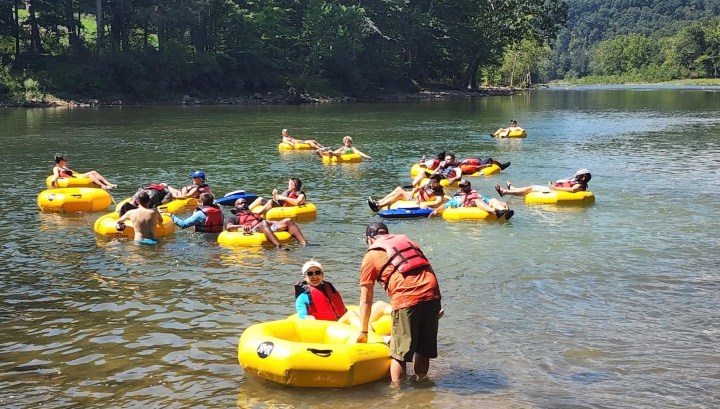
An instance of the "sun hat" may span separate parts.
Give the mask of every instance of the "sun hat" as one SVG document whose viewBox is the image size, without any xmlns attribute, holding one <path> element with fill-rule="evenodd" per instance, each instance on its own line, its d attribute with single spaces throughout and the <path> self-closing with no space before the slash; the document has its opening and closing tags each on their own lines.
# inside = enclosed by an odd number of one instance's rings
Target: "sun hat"
<svg viewBox="0 0 720 409">
<path fill-rule="evenodd" d="M 323 271 L 322 265 L 317 261 L 313 260 L 310 260 L 305 263 L 302 268 L 302 273 L 305 274 L 310 268 L 315 267 L 319 269 L 321 271 Z"/>
</svg>

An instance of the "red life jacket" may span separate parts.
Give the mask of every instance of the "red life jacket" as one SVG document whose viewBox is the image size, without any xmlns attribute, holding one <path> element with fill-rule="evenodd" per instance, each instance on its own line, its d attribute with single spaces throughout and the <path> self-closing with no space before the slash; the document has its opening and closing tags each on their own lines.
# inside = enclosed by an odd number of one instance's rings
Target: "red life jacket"
<svg viewBox="0 0 720 409">
<path fill-rule="evenodd" d="M 295 284 L 295 294 L 296 298 L 303 293 L 307 293 L 309 297 L 308 314 L 320 320 L 336 321 L 345 314 L 347 310 L 339 293 L 330 282 L 324 282 L 317 287 L 310 286 L 305 282 L 299 282 Z"/>
<path fill-rule="evenodd" d="M 380 270 L 377 281 L 386 289 L 390 276 L 384 277 L 383 276 L 390 265 L 394 266 L 393 273 L 398 272 L 404 274 L 417 268 L 430 265 L 431 264 L 417 244 L 412 241 L 405 235 L 396 235 L 384 234 L 376 237 L 372 245 L 369 246 L 369 250 L 378 249 L 385 250 L 388 255 L 388 261 Z"/>
<path fill-rule="evenodd" d="M 297 199 L 300 195 L 301 193 L 305 194 L 303 192 L 299 192 L 287 193 L 287 191 L 282 193 L 282 195 L 288 197 L 288 198 Z M 282 206 L 284 207 L 295 206 L 286 201 L 283 201 Z"/>
<path fill-rule="evenodd" d="M 212 205 L 199 207 L 198 206 L 197 210 L 201 211 L 206 215 L 206 219 L 204 225 L 195 225 L 195 232 L 216 233 L 222 232 L 224 224 L 224 220 L 222 212 L 218 205 Z"/>
<path fill-rule="evenodd" d="M 247 225 L 251 228 L 253 228 L 262 222 L 263 218 L 256 214 L 251 212 L 241 212 L 237 213 L 239 224 L 243 226 Z"/>
<path fill-rule="evenodd" d="M 432 165 L 427 169 L 434 170 L 437 168 L 441 161 L 440 160 L 436 158 L 437 159 L 432 159 Z"/>
<path fill-rule="evenodd" d="M 167 188 L 161 184 L 150 184 L 142 187 L 144 189 L 153 189 L 159 191 L 157 192 L 161 192 Z"/>
<path fill-rule="evenodd" d="M 136 194 L 133 198 L 133 202 L 137 203 L 136 196 L 142 191 L 146 191 L 150 197 L 150 207 L 156 207 L 162 204 L 166 196 L 170 194 L 169 190 L 167 187 L 160 184 L 148 184 L 150 185 L 141 186 L 140 190 Z"/>
<path fill-rule="evenodd" d="M 469 158 L 461 161 L 461 165 L 466 165 L 477 166 L 481 165 L 481 162 L 479 158 Z"/>
<path fill-rule="evenodd" d="M 475 190 L 473 189 L 468 193 L 463 195 L 463 201 L 461 205 L 461 207 L 475 207 L 476 205 L 475 200 L 480 199 L 482 198 L 480 194 Z"/>
<path fill-rule="evenodd" d="M 578 183 L 580 182 L 569 180 L 565 181 L 558 181 L 553 185 L 556 187 L 562 187 L 571 188 L 581 183 Z"/>
</svg>

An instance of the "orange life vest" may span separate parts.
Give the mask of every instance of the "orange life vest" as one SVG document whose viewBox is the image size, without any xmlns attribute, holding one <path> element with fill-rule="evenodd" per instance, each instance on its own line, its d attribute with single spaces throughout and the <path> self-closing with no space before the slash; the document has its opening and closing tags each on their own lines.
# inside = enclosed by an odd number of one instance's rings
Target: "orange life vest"
<svg viewBox="0 0 720 409">
<path fill-rule="evenodd" d="M 372 245 L 369 246 L 369 250 L 378 249 L 385 250 L 388 255 L 388 261 L 380 270 L 377 281 L 380 282 L 385 289 L 391 275 L 384 276 L 389 267 L 393 266 L 394 268 L 390 274 L 397 272 L 404 274 L 409 272 L 417 268 L 430 265 L 431 264 L 417 244 L 412 241 L 405 235 L 396 235 L 384 234 L 376 237 Z"/>
<path fill-rule="evenodd" d="M 463 196 L 463 200 L 461 206 L 462 207 L 476 207 L 475 200 L 480 199 L 482 199 L 482 197 L 477 191 L 473 189 L 468 193 L 461 196 Z"/>
</svg>

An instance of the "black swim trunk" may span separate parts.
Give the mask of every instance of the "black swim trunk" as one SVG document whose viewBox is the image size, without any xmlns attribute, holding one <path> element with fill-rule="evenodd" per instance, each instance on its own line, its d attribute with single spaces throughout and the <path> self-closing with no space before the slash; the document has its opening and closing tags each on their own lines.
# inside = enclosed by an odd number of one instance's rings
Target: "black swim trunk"
<svg viewBox="0 0 720 409">
<path fill-rule="evenodd" d="M 441 303 L 438 299 L 420 303 L 413 306 L 392 311 L 392 336 L 390 344 L 390 354 L 393 359 L 405 362 L 412 362 L 414 353 L 419 353 L 428 358 L 437 358 L 437 351 L 438 315 L 441 308 Z"/>
</svg>

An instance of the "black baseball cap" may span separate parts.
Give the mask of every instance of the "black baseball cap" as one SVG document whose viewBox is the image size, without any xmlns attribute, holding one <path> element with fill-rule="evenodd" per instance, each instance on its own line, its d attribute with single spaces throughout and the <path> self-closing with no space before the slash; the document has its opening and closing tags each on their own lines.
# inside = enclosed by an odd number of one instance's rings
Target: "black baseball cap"
<svg viewBox="0 0 720 409">
<path fill-rule="evenodd" d="M 373 222 L 368 225 L 366 229 L 366 237 L 374 237 L 379 234 L 388 234 L 389 232 L 388 228 L 384 223 L 380 222 Z"/>
</svg>

